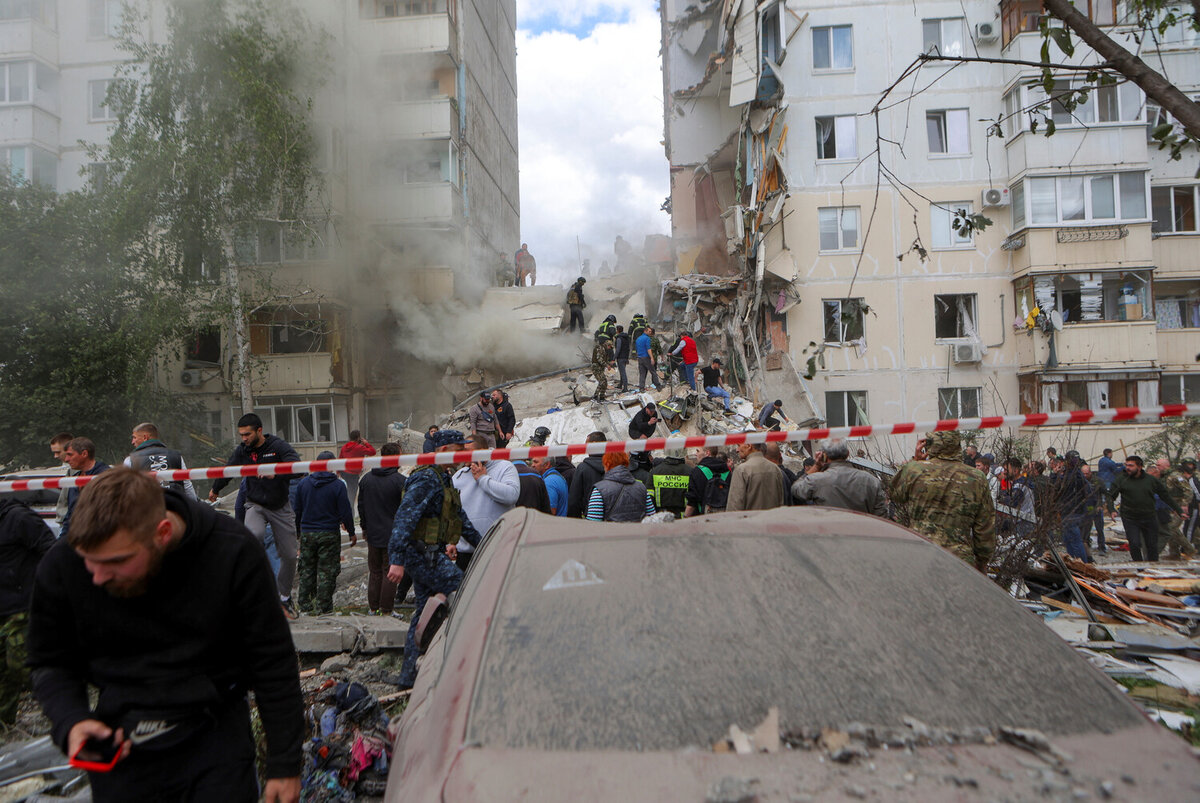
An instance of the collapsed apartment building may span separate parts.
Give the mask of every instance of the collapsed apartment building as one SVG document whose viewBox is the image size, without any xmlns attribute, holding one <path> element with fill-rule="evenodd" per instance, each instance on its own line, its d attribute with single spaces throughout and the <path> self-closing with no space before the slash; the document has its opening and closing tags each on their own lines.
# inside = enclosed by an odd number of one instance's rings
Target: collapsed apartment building
<svg viewBox="0 0 1200 803">
<path fill-rule="evenodd" d="M 1073 112 L 1049 101 L 1038 82 L 1040 1 L 819 3 L 795 0 L 663 0 L 664 142 L 670 165 L 672 230 L 679 276 L 667 288 L 680 311 L 725 338 L 732 358 L 770 375 L 798 367 L 811 389 L 815 416 L 830 426 L 1157 404 L 1200 400 L 1200 376 L 1188 330 L 1200 325 L 1200 266 L 1184 250 L 1197 239 L 1195 164 L 1173 162 L 1147 144 L 1148 132 L 1166 118 L 1129 82 L 1104 88 Z M 1028 430 L 1036 448 L 1069 443 L 1090 456 L 1106 446 L 1132 445 L 1158 430 L 1154 424 L 1128 423 Z M 1140 45 L 1182 88 L 1200 81 L 1194 34 L 1182 22 Z M 1088 15 L 1120 41 L 1131 42 L 1119 2 L 1086 3 Z M 1031 65 L 930 63 L 905 74 L 921 53 L 1025 60 Z M 962 220 L 979 212 L 993 222 L 983 230 L 963 229 Z M 892 443 L 878 451 L 907 455 L 912 444 Z M 1082 44 L 1071 62 L 1099 61 Z M 886 97 L 888 86 L 904 73 L 907 79 Z M 1048 119 L 1057 125 L 1054 137 L 1043 136 Z"/>
</svg>

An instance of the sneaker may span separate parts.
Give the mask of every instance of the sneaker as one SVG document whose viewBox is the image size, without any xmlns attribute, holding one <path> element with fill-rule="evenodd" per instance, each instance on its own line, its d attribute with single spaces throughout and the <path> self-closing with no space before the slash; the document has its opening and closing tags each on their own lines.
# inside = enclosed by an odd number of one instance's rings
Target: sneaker
<svg viewBox="0 0 1200 803">
<path fill-rule="evenodd" d="M 281 607 L 286 618 L 290 620 L 296 620 L 298 616 L 297 612 L 292 602 L 291 598 L 281 600 Z"/>
<path fill-rule="evenodd" d="M 405 618 L 404 615 L 397 611 L 393 611 L 391 614 L 392 617 L 400 621 L 404 621 Z"/>
<path fill-rule="evenodd" d="M 370 609 L 366 612 L 368 616 L 379 616 L 380 614 L 380 610 Z"/>
</svg>

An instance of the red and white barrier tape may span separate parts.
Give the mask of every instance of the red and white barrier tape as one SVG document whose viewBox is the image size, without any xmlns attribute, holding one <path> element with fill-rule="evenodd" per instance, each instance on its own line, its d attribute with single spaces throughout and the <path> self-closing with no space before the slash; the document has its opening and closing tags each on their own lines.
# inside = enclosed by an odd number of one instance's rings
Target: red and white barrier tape
<svg viewBox="0 0 1200 803">
<path fill-rule="evenodd" d="M 879 425 L 870 425 L 771 432 L 757 431 L 705 436 L 678 437 L 467 451 L 399 455 L 286 463 L 269 463 L 153 472 L 159 481 L 172 481 L 305 474 L 321 471 L 346 471 L 358 473 L 372 468 L 463 463 L 496 459 L 525 459 L 534 457 L 645 451 L 790 441 L 820 440 L 833 437 L 862 437 L 943 431 L 993 429 L 1003 427 L 1033 427 L 1089 424 L 1200 415 L 1200 404 L 1173 404 L 1153 407 L 1112 409 L 954 419 Z M 90 481 L 90 476 L 0 481 L 0 492 L 79 487 Z"/>
</svg>

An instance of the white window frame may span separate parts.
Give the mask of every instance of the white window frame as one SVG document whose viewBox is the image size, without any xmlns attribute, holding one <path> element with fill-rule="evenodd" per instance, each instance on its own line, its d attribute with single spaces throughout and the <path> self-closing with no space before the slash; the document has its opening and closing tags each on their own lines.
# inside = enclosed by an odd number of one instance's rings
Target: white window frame
<svg viewBox="0 0 1200 803">
<path fill-rule="evenodd" d="M 969 110 L 965 108 L 927 110 L 926 117 L 927 142 L 930 158 L 962 157 L 969 156 L 971 152 L 970 137 L 969 131 L 970 127 Z M 943 150 L 936 150 L 932 135 L 931 125 L 939 125 Z"/>
<path fill-rule="evenodd" d="M 1015 133 L 1030 131 L 1030 118 L 1037 119 L 1040 131 L 1046 124 L 1044 117 L 1052 117 L 1057 129 L 1141 125 L 1146 123 L 1147 100 L 1139 87 L 1131 82 L 1125 81 L 1101 87 L 1065 78 L 1057 82 L 1054 91 L 1048 96 L 1040 83 L 1026 83 L 1014 88 L 1019 89 L 1020 107 L 1024 112 L 1018 115 L 1021 124 Z M 1089 89 L 1088 100 L 1069 113 L 1052 99 L 1056 95 L 1065 94 L 1069 89 L 1076 90 L 1086 85 Z M 1117 119 L 1099 121 L 1100 105 L 1098 101 L 1101 93 L 1112 93 L 1117 105 Z"/>
<path fill-rule="evenodd" d="M 33 76 L 36 68 L 34 62 L 26 60 L 17 60 L 13 61 L 0 62 L 0 105 L 19 104 L 27 104 L 32 101 L 34 90 L 34 83 Z M 19 65 L 25 68 L 24 98 L 13 99 L 13 91 L 14 82 L 12 78 L 13 68 Z"/>
<path fill-rule="evenodd" d="M 922 20 L 923 53 L 935 52 L 934 46 L 938 55 L 955 57 L 967 55 L 966 50 L 967 35 L 964 17 L 952 17 L 950 18 L 927 18 Z M 956 25 L 958 37 L 957 47 L 946 48 L 947 30 L 952 30 Z M 934 25 L 938 25 L 938 34 L 936 42 L 930 40 L 929 28 Z"/>
<path fill-rule="evenodd" d="M 845 426 L 869 426 L 868 392 L 864 390 L 848 390 L 844 391 L 825 391 L 826 417 L 826 425 L 831 428 Z M 833 410 L 838 407 L 838 415 L 835 419 Z"/>
<path fill-rule="evenodd" d="M 89 122 L 114 122 L 117 118 L 117 112 L 106 104 L 106 100 L 109 87 L 118 79 L 112 78 L 93 80 L 88 82 L 88 116 Z"/>
<path fill-rule="evenodd" d="M 855 70 L 853 29 L 853 25 L 830 25 L 826 26 L 817 26 L 812 29 L 812 68 L 815 73 L 850 72 Z M 841 65 L 839 61 L 836 46 L 837 39 L 834 31 L 849 30 L 849 65 L 844 64 L 844 53 Z M 825 39 L 830 64 L 824 66 L 818 65 L 817 41 L 819 36 Z"/>
<path fill-rule="evenodd" d="M 1159 235 L 1194 235 L 1200 232 L 1200 185 L 1168 185 L 1168 186 L 1151 186 L 1151 215 L 1153 219 L 1152 230 Z M 1184 229 L 1176 228 L 1177 215 L 1175 206 L 1177 193 L 1182 190 L 1190 190 L 1192 195 L 1192 229 Z M 1154 215 L 1155 203 L 1155 194 L 1160 195 L 1166 192 L 1169 209 L 1169 228 L 1162 228 Z"/>
<path fill-rule="evenodd" d="M 1025 219 L 1028 226 L 1114 225 L 1119 222 L 1140 221 L 1148 220 L 1150 215 L 1148 175 L 1146 171 L 1123 171 L 1108 173 L 1088 173 L 1054 176 L 1031 176 L 1024 179 L 1024 200 L 1027 204 Z M 1093 193 L 1094 182 L 1111 176 L 1113 188 L 1114 217 L 1095 217 Z M 1035 219 L 1034 208 L 1035 188 L 1045 188 L 1048 181 L 1054 181 L 1055 197 L 1055 220 Z M 1082 179 L 1083 189 L 1083 217 L 1065 219 L 1063 206 L 1065 193 L 1070 183 Z M 1134 215 L 1134 208 L 1126 212 L 1123 200 L 1122 184 L 1135 185 L 1135 181 L 1141 183 L 1141 214 Z"/>
<path fill-rule="evenodd" d="M 848 161 L 857 159 L 857 119 L 855 115 L 820 115 L 815 117 L 816 130 L 817 161 Z M 824 147 L 821 131 L 823 126 L 821 121 L 829 121 L 830 129 L 829 137 L 834 140 L 834 155 L 821 155 Z"/>
<path fill-rule="evenodd" d="M 940 420 L 978 417 L 982 416 L 981 393 L 981 387 L 943 387 L 938 389 L 938 415 Z M 973 396 L 974 414 L 967 414 L 971 411 L 964 411 L 964 400 Z"/>
<path fill-rule="evenodd" d="M 859 338 L 848 337 L 853 333 L 850 328 L 856 325 L 861 336 L 865 337 L 865 315 L 863 311 L 865 303 L 863 298 L 826 299 L 822 299 L 823 323 L 823 337 L 825 343 L 834 344 L 847 344 Z M 849 302 L 856 302 L 858 306 L 857 324 L 847 323 L 843 318 L 843 306 Z M 835 316 L 838 337 L 835 341 L 829 339 L 829 320 L 831 315 Z"/>
<path fill-rule="evenodd" d="M 117 37 L 122 23 L 123 0 L 88 0 L 88 15 L 87 20 L 89 40 L 95 40 L 112 39 Z"/>
<path fill-rule="evenodd" d="M 818 244 L 820 253 L 856 252 L 859 248 L 861 225 L 861 218 L 860 207 L 822 207 L 818 209 Z M 821 242 L 822 234 L 822 228 L 832 216 L 836 225 L 837 246 L 833 248 L 828 248 Z M 845 237 L 846 231 L 845 225 L 851 216 L 854 221 L 854 242 L 848 244 Z"/>
<path fill-rule="evenodd" d="M 1160 380 L 1160 400 L 1162 404 L 1181 403 L 1200 403 L 1200 374 L 1192 373 L 1188 374 L 1163 374 Z M 1194 392 L 1188 393 L 1189 378 L 1194 386 Z M 1168 383 L 1175 384 L 1175 389 L 1168 393 Z"/>
<path fill-rule="evenodd" d="M 974 293 L 936 293 L 934 297 L 935 344 L 957 344 L 965 341 L 973 342 L 977 339 L 979 330 L 978 305 L 978 295 Z M 971 324 L 975 331 L 975 336 L 966 330 L 961 316 L 956 313 L 956 330 L 963 330 L 953 336 L 937 334 L 937 328 L 938 307 L 940 303 L 950 304 L 949 299 L 956 299 L 960 297 L 969 298 L 970 308 L 966 311 Z M 957 300 L 952 306 L 957 312 Z"/>
<path fill-rule="evenodd" d="M 961 230 L 954 229 L 953 222 L 973 213 L 973 204 L 968 201 L 957 201 L 953 202 L 931 203 L 930 210 L 931 241 L 929 246 L 933 250 L 958 250 L 974 248 L 973 232 L 969 232 L 964 235 Z"/>
<path fill-rule="evenodd" d="M 325 402 L 286 403 L 264 405 L 254 410 L 263 421 L 263 431 L 277 435 L 280 433 L 279 418 L 281 414 L 288 417 L 284 440 L 294 445 L 308 445 L 336 443 L 339 437 L 334 403 L 330 400 Z M 307 411 L 311 414 L 314 427 L 317 431 L 313 433 L 314 439 L 304 440 L 299 437 L 299 418 L 301 411 Z M 320 428 L 328 426 L 329 439 L 322 439 Z M 326 418 L 321 416 L 322 412 L 326 413 Z"/>
</svg>

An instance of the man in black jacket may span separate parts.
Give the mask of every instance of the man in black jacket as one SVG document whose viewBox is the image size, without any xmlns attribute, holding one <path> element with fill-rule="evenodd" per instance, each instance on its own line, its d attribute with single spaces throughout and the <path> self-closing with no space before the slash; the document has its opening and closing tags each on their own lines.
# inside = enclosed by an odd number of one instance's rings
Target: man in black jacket
<svg viewBox="0 0 1200 803">
<path fill-rule="evenodd" d="M 622 393 L 628 391 L 627 365 L 630 357 L 630 335 L 618 324 L 614 340 L 614 357 L 619 375 L 619 380 L 617 392 Z"/>
<path fill-rule="evenodd" d="M 589 455 L 580 463 L 576 466 L 569 487 L 567 517 L 581 518 L 586 514 L 587 505 L 596 482 L 603 478 L 605 473 L 601 455 Z M 587 435 L 586 443 L 607 442 L 607 437 L 602 431 L 595 431 Z"/>
<path fill-rule="evenodd" d="M 158 429 L 155 424 L 147 422 L 136 425 L 131 434 L 131 443 L 134 447 L 133 452 L 124 460 L 124 465 L 143 471 L 182 470 L 188 468 L 181 453 L 168 448 L 160 438 Z M 191 498 L 197 498 L 191 480 L 175 481 L 168 480 L 159 482 L 164 487 L 171 487 L 182 491 Z"/>
<path fill-rule="evenodd" d="M 656 405 L 650 401 L 640 411 L 633 416 L 628 427 L 628 434 L 631 439 L 641 439 L 654 437 L 657 430 L 658 417 Z"/>
<path fill-rule="evenodd" d="M 255 754 L 246 695 L 252 689 L 267 741 L 265 801 L 298 801 L 304 722 L 297 661 L 286 621 L 280 610 L 265 553 L 242 525 L 131 469 L 118 468 L 86 485 L 77 504 L 73 531 L 49 550 L 37 571 L 31 606 L 28 651 L 35 693 L 50 721 L 53 741 L 70 757 L 89 739 L 113 742 L 124 756 L 109 773 L 89 773 L 93 801 L 184 800 L 257 801 Z M 88 686 L 99 689 L 94 707 L 89 703 Z"/>
<path fill-rule="evenodd" d="M 549 495 L 544 481 L 540 473 L 533 469 L 523 460 L 511 460 L 517 471 L 520 485 L 520 491 L 514 506 L 533 509 L 543 513 L 550 514 L 551 510 Z"/>
<path fill-rule="evenodd" d="M 0 723 L 11 726 L 15 720 L 21 693 L 27 688 L 29 677 L 26 662 L 25 637 L 28 620 L 28 610 L 35 572 L 39 562 L 55 541 L 53 533 L 41 518 L 24 503 L 10 497 L 0 497 Z"/>
<path fill-rule="evenodd" d="M 367 589 L 368 607 L 371 614 L 392 615 L 398 587 L 386 577 L 389 565 L 388 548 L 395 515 L 403 496 L 407 478 L 396 467 L 374 468 L 360 479 L 358 501 L 359 523 L 367 543 L 368 582 Z M 390 442 L 382 445 L 380 452 L 382 456 L 392 456 L 401 454 L 400 444 Z M 404 599 L 412 582 L 407 573 L 399 584 L 399 598 Z"/>
<path fill-rule="evenodd" d="M 298 557 L 295 516 L 289 500 L 289 475 L 246 477 L 245 526 L 263 543 L 266 537 L 266 526 L 270 524 L 280 561 L 277 584 L 280 603 L 289 618 L 296 619 L 296 612 L 291 600 L 291 591 L 295 579 Z M 241 416 L 238 422 L 238 433 L 242 443 L 234 450 L 226 465 L 240 465 L 299 461 L 300 457 L 291 445 L 276 436 L 264 433 L 261 419 L 254 412 Z M 214 481 L 208 500 L 215 502 L 230 478 L 221 478 Z"/>
<path fill-rule="evenodd" d="M 516 424 L 515 412 L 507 394 L 496 388 L 491 394 L 494 414 L 496 418 L 496 447 L 505 449 L 513 436 Z"/>
</svg>

